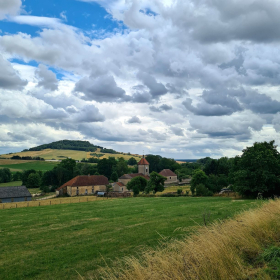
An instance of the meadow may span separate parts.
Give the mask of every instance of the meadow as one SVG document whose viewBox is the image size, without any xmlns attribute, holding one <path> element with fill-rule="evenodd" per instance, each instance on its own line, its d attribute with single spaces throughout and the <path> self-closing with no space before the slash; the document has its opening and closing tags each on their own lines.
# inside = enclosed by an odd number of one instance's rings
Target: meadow
<svg viewBox="0 0 280 280">
<path fill-rule="evenodd" d="M 0 182 L 0 187 L 16 186 L 21 186 L 22 185 L 22 181 L 11 181 L 13 182 L 1 183 Z"/>
<path fill-rule="evenodd" d="M 32 160 L 33 161 L 15 160 L 6 160 L 0 159 L 0 168 L 9 168 L 12 172 L 19 171 L 21 171 L 20 172 L 24 170 L 33 169 L 37 171 L 45 171 L 52 170 L 59 162 L 36 161 Z"/>
<path fill-rule="evenodd" d="M 0 250 L 0 274 L 2 279 L 78 279 L 78 273 L 83 277 L 90 278 L 102 267 L 112 264 L 120 258 L 130 255 L 137 256 L 139 252 L 145 248 L 154 248 L 161 242 L 167 243 L 174 239 L 181 239 L 199 226 L 204 224 L 203 215 L 208 223 L 227 218 L 243 210 L 256 207 L 260 202 L 251 200 L 233 200 L 225 198 L 164 197 L 109 199 L 92 202 L 53 205 L 49 206 L 0 210 L 0 217 L 1 221 L 0 228 L 1 243 Z"/>
<path fill-rule="evenodd" d="M 57 160 L 61 160 L 69 157 L 70 158 L 77 160 L 81 160 L 84 158 L 88 159 L 86 158 L 95 157 L 91 155 L 90 154 L 94 152 L 77 151 L 75 150 L 51 149 L 43 149 L 45 150 L 37 151 L 30 151 L 15 153 L 11 154 L 1 155 L 1 157 L 10 158 L 13 156 L 17 155 L 23 157 L 23 156 L 40 157 L 44 158 L 45 160 L 49 160 L 53 159 Z M 141 157 L 139 156 L 124 154 L 115 154 L 105 153 L 102 157 L 98 158 L 100 159 L 112 157 L 118 158 L 122 157 L 126 160 L 127 160 L 132 157 L 133 157 L 138 161 L 139 161 Z M 93 153 L 99 154 L 101 153 L 99 148 Z"/>
</svg>

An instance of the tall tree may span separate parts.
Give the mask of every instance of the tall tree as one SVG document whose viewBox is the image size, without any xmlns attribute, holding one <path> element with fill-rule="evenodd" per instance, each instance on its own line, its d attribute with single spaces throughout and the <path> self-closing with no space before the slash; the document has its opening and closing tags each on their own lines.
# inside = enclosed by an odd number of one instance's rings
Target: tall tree
<svg viewBox="0 0 280 280">
<path fill-rule="evenodd" d="M 164 189 L 164 183 L 167 178 L 155 172 L 151 172 L 153 173 L 150 173 L 150 180 L 148 182 L 147 190 L 150 191 L 152 191 L 154 193 L 158 192 L 162 192 Z"/>
<path fill-rule="evenodd" d="M 127 186 L 126 186 L 128 190 L 132 190 L 134 194 L 135 195 L 139 194 L 140 191 L 144 192 L 147 186 L 147 182 L 149 182 L 144 178 L 140 176 L 136 176 L 138 177 L 134 177 L 131 181 L 128 182 Z"/>
<path fill-rule="evenodd" d="M 256 142 L 252 147 L 248 147 L 242 151 L 243 153 L 240 158 L 237 162 L 237 170 L 234 174 L 234 180 L 235 190 L 239 192 L 240 194 L 248 196 L 255 197 L 260 193 L 265 197 L 269 197 L 275 195 L 280 196 L 280 155 L 277 150 L 277 146 L 275 145 L 273 140 L 269 142 Z"/>
</svg>

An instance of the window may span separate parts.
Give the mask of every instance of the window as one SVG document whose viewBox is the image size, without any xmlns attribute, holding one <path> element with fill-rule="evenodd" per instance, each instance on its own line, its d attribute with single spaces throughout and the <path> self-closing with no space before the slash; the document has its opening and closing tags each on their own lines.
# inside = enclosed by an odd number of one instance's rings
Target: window
<svg viewBox="0 0 280 280">
<path fill-rule="evenodd" d="M 122 190 L 123 192 L 123 187 Z"/>
<path fill-rule="evenodd" d="M 88 190 L 86 188 L 85 192 L 86 196 L 88 194 Z"/>
<path fill-rule="evenodd" d="M 77 195 L 79 195 L 79 189 L 77 187 L 76 194 Z"/>
<path fill-rule="evenodd" d="M 171 180 L 171 177 L 170 178 Z"/>
<path fill-rule="evenodd" d="M 146 172 L 148 172 L 148 168 L 146 166 Z"/>
<path fill-rule="evenodd" d="M 14 202 L 14 198 L 11 198 L 11 202 Z"/>
<path fill-rule="evenodd" d="M 92 194 L 94 194 L 94 187 L 92 187 Z"/>
<path fill-rule="evenodd" d="M 25 201 L 27 201 L 27 197 L 25 197 Z"/>
</svg>

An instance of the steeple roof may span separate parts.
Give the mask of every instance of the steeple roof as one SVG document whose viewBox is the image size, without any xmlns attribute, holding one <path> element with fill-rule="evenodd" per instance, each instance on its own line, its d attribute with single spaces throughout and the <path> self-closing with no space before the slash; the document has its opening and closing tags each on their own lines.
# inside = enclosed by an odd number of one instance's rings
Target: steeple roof
<svg viewBox="0 0 280 280">
<path fill-rule="evenodd" d="M 144 157 L 143 155 L 143 157 L 138 163 L 138 165 L 149 165 L 149 163 Z"/>
</svg>

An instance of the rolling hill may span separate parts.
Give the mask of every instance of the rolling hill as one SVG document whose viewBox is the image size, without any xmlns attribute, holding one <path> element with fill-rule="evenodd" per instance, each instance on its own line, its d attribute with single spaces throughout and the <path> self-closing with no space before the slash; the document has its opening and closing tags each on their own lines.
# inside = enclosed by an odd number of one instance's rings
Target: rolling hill
<svg viewBox="0 0 280 280">
<path fill-rule="evenodd" d="M 113 157 L 118 158 L 122 157 L 127 160 L 133 156 L 136 160 L 140 160 L 141 156 L 128 153 L 122 153 L 109 149 L 94 145 L 87 141 L 62 140 L 42 145 L 28 149 L 21 151 L 23 152 L 5 154 L 1 155 L 0 158 L 4 159 L 10 159 L 15 156 L 26 157 L 40 157 L 46 160 L 61 160 L 67 158 L 72 158 L 76 160 L 82 160 L 83 158 L 87 159 L 92 157 L 101 159 L 106 158 Z"/>
</svg>

